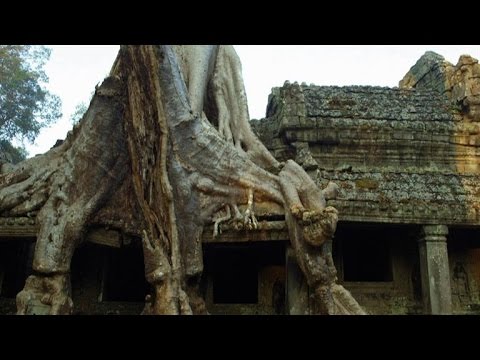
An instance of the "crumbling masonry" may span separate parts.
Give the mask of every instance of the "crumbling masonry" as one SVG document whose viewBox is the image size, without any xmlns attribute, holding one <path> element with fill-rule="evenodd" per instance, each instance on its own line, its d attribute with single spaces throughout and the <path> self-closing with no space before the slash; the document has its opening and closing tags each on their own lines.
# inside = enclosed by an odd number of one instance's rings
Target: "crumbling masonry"
<svg viewBox="0 0 480 360">
<path fill-rule="evenodd" d="M 327 205 L 338 210 L 339 220 L 333 240 L 325 245 L 332 251 L 339 284 L 343 285 L 369 314 L 480 314 L 480 242 L 478 235 L 480 200 L 479 164 L 480 148 L 480 66 L 477 60 L 463 55 L 456 66 L 449 64 L 439 55 L 429 52 L 419 59 L 396 88 L 360 86 L 339 87 L 289 84 L 274 89 L 269 99 L 266 118 L 252 122 L 252 128 L 278 162 L 291 159 L 300 164 L 321 190 L 331 182 L 338 184 L 338 195 L 327 199 Z M 241 228 L 218 222 L 204 229 L 202 237 L 204 271 L 199 287 L 209 314 L 303 314 L 318 313 L 313 295 L 299 266 L 282 211 L 272 211 L 254 203 L 257 225 L 256 229 Z M 144 310 L 144 300 L 150 285 L 145 280 L 141 241 L 134 236 L 128 237 L 111 226 L 88 228 L 85 243 L 75 251 L 71 267 L 72 296 L 75 314 L 138 314 Z M 15 298 L 31 271 L 37 227 L 35 216 L 2 216 L 0 220 L 0 312 L 16 313 Z"/>
</svg>

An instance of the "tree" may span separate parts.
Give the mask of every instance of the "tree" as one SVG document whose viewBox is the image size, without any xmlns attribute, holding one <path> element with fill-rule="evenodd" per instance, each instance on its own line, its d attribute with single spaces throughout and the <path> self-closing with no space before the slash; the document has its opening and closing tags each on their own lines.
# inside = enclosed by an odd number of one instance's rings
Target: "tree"
<svg viewBox="0 0 480 360">
<path fill-rule="evenodd" d="M 90 103 L 93 97 L 95 92 L 91 92 L 88 102 L 82 101 L 76 105 L 74 111 L 70 117 L 70 120 L 73 125 L 75 125 L 81 120 L 88 109 L 88 103 Z"/>
<path fill-rule="evenodd" d="M 0 140 L 0 163 L 9 163 L 16 164 L 26 159 L 28 155 L 28 153 L 25 148 L 21 147 L 16 147 L 7 140 Z"/>
<path fill-rule="evenodd" d="M 253 133 L 248 122 L 248 112 L 239 59 L 231 46 L 122 46 L 110 74 L 98 88 L 83 119 L 68 135 L 64 143 L 42 155 L 24 161 L 5 174 L 0 174 L 0 216 L 22 216 L 35 214 L 39 226 L 33 264 L 34 274 L 27 279 L 24 289 L 17 295 L 17 307 L 20 314 L 31 313 L 48 305 L 50 314 L 69 314 L 72 310 L 70 278 L 70 261 L 75 250 L 83 241 L 90 226 L 108 226 L 128 236 L 141 237 L 144 251 L 145 275 L 154 290 L 144 308 L 146 314 L 188 314 L 205 312 L 204 302 L 199 293 L 199 280 L 203 269 L 201 235 L 206 225 L 227 222 L 248 229 L 258 226 L 253 204 L 261 205 L 271 214 L 285 214 L 293 247 L 300 265 L 318 303 L 318 312 L 323 314 L 350 313 L 361 314 L 363 310 L 343 287 L 337 284 L 332 258 L 325 241 L 333 236 L 338 218 L 336 209 L 326 206 L 325 198 L 335 196 L 336 186 L 331 184 L 322 192 L 296 162 L 278 163 Z"/>
<path fill-rule="evenodd" d="M 43 68 L 51 53 L 51 49 L 42 46 L 16 45 L 0 45 L 0 141 L 7 142 L 14 140 L 21 142 L 25 140 L 33 142 L 41 129 L 55 121 L 62 115 L 60 111 L 61 103 L 59 97 L 50 93 L 44 86 L 49 80 Z"/>
<path fill-rule="evenodd" d="M 70 120 L 73 125 L 76 125 L 82 118 L 88 109 L 88 107 L 86 103 L 82 101 L 83 102 L 78 103 L 75 108 L 73 113 L 70 118 Z"/>
</svg>

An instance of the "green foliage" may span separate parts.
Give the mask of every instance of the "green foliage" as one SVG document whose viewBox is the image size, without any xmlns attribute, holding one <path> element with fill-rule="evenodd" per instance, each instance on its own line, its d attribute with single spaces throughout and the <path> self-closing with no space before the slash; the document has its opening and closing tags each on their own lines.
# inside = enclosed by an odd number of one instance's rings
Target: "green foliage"
<svg viewBox="0 0 480 360">
<path fill-rule="evenodd" d="M 29 153 L 24 148 L 20 147 L 16 147 L 12 145 L 9 141 L 5 140 L 0 140 L 0 164 L 6 162 L 15 164 L 26 159 Z"/>
<path fill-rule="evenodd" d="M 84 102 L 80 102 L 82 103 L 77 104 L 72 115 L 71 114 L 70 120 L 74 125 L 78 123 L 80 121 L 87 110 L 88 108 L 87 104 Z"/>
<path fill-rule="evenodd" d="M 61 101 L 59 97 L 50 93 L 44 86 L 48 78 L 43 68 L 51 53 L 51 49 L 41 46 L 19 45 L 0 45 L 0 142 L 15 140 L 22 141 L 26 140 L 33 142 L 41 128 L 49 125 L 62 116 L 60 111 Z"/>
<path fill-rule="evenodd" d="M 95 90 L 90 93 L 89 99 L 87 102 L 83 101 L 77 104 L 70 118 L 71 123 L 74 125 L 80 122 L 85 114 L 89 107 L 89 105 L 92 100 L 94 95 L 95 95 Z"/>
</svg>

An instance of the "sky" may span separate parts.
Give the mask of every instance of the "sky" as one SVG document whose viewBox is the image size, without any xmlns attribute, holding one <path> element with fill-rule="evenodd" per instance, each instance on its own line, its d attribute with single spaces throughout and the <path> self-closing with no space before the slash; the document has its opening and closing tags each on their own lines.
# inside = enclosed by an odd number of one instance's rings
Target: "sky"
<svg viewBox="0 0 480 360">
<path fill-rule="evenodd" d="M 445 57 L 447 61 L 456 64 L 460 55 L 468 54 L 480 60 L 480 45 L 391 45 L 387 46 L 345 45 L 303 45 L 299 46 L 285 45 L 234 45 L 242 63 L 244 81 L 249 105 L 250 118 L 264 118 L 268 99 L 272 87 L 282 86 L 285 81 L 322 85 L 367 85 L 395 87 L 407 72 L 426 51 L 434 51 Z M 70 118 L 79 102 L 88 102 L 96 85 L 101 83 L 104 77 L 108 74 L 119 49 L 118 45 L 62 45 L 50 46 L 46 45 L 52 49 L 51 57 L 45 68 L 49 78 L 48 89 L 61 97 L 63 117 L 55 124 L 42 130 L 34 144 L 25 144 L 30 156 L 45 152 L 54 145 L 57 139 L 64 139 L 72 126 Z"/>
</svg>

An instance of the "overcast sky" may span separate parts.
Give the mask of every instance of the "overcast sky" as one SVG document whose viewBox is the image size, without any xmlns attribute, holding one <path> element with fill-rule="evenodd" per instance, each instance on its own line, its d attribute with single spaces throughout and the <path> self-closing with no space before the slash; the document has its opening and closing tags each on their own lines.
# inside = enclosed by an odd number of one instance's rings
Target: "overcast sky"
<svg viewBox="0 0 480 360">
<path fill-rule="evenodd" d="M 438 45 L 392 46 L 306 46 L 290 46 L 236 45 L 235 48 L 242 62 L 244 80 L 249 104 L 250 118 L 264 118 L 268 97 L 272 87 L 281 86 L 285 80 L 312 83 L 319 85 L 371 85 L 395 87 L 405 74 L 426 51 L 431 50 L 443 55 L 447 61 L 456 64 L 461 54 L 469 54 L 478 59 L 480 58 L 480 45 L 456 45 L 452 46 Z M 50 46 L 53 51 L 46 68 L 50 80 L 48 86 L 50 91 L 60 96 L 63 103 L 63 118 L 56 124 L 43 130 L 34 145 L 26 144 L 31 156 L 47 151 L 59 139 L 64 139 L 68 130 L 72 127 L 70 117 L 76 105 L 89 99 L 92 92 L 108 73 L 120 46 L 79 46 L 65 46 Z"/>
</svg>

